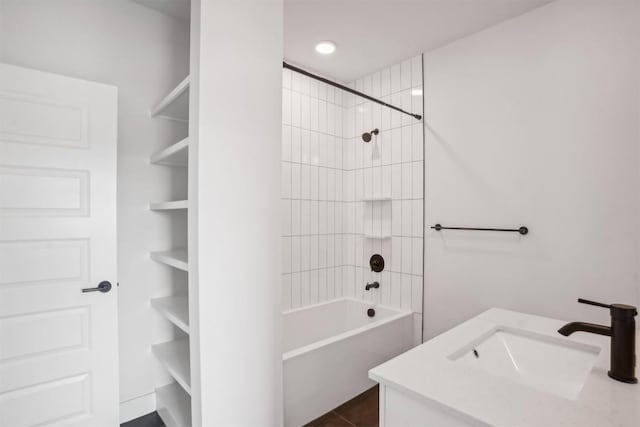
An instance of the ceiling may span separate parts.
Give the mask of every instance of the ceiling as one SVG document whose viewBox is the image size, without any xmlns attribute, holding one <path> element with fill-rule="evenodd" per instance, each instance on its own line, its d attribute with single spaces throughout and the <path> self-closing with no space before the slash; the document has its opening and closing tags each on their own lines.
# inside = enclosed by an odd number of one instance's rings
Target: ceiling
<svg viewBox="0 0 640 427">
<path fill-rule="evenodd" d="M 160 12 L 187 22 L 190 17 L 190 0 L 132 0 L 135 2 L 156 10 Z"/>
<path fill-rule="evenodd" d="M 285 0 L 284 31 L 285 58 L 303 66 L 344 81 L 351 81 L 359 77 L 423 52 L 433 49 L 550 2 L 548 0 Z M 335 53 L 329 56 L 318 55 L 313 49 L 316 42 L 321 40 L 333 40 L 338 47 Z"/>
<path fill-rule="evenodd" d="M 314 71 L 345 81 L 351 81 L 359 77 L 423 52 L 428 51 L 526 12 L 550 2 L 552 0 L 284 0 L 284 55 L 286 60 Z M 133 0 L 186 21 L 189 15 L 189 0 Z M 323 56 L 315 52 L 314 46 L 320 40 L 332 40 L 339 47 L 333 55 Z"/>
</svg>

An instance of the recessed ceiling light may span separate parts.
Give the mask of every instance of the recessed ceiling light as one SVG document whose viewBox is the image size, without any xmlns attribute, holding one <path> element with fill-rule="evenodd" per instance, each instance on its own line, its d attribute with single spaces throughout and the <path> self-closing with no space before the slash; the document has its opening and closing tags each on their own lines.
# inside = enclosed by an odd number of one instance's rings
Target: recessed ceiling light
<svg viewBox="0 0 640 427">
<path fill-rule="evenodd" d="M 317 43 L 315 47 L 315 50 L 319 53 L 325 55 L 332 54 L 336 49 L 336 44 L 330 41 L 322 41 L 318 43 Z"/>
<path fill-rule="evenodd" d="M 412 89 L 411 94 L 413 96 L 421 96 L 423 94 L 422 89 L 416 88 L 414 89 Z"/>
</svg>

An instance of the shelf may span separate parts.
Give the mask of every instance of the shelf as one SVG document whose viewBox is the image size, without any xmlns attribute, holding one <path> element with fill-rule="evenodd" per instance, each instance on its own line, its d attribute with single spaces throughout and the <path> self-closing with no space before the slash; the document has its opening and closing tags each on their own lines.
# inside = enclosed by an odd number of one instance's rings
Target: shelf
<svg viewBox="0 0 640 427">
<path fill-rule="evenodd" d="M 182 81 L 151 110 L 151 116 L 154 117 L 166 118 L 181 121 L 188 121 L 189 116 L 188 112 L 189 104 L 189 76 L 188 76 Z"/>
<path fill-rule="evenodd" d="M 184 271 L 188 271 L 188 258 L 186 249 L 175 249 L 177 250 L 164 251 L 150 252 L 150 258 L 156 261 Z"/>
<path fill-rule="evenodd" d="M 186 392 L 190 394 L 190 370 L 189 341 L 186 339 L 181 339 L 152 346 L 152 352 L 176 381 Z"/>
<path fill-rule="evenodd" d="M 177 200 L 179 201 L 158 202 L 150 204 L 150 210 L 156 211 L 173 210 L 179 210 L 188 208 L 188 200 Z"/>
<path fill-rule="evenodd" d="M 189 395 L 185 393 L 177 383 L 172 383 L 156 390 L 157 410 L 158 413 L 167 427 L 189 427 L 192 425 L 191 420 L 191 400 Z"/>
<path fill-rule="evenodd" d="M 391 196 L 372 196 L 368 197 L 365 197 L 360 200 L 367 202 L 386 201 L 390 201 L 392 200 Z"/>
<path fill-rule="evenodd" d="M 166 427 L 192 427 L 191 408 L 191 383 L 189 339 L 180 333 L 181 338 L 151 346 L 152 354 L 176 382 L 156 389 L 156 408 Z M 150 110 L 151 117 L 170 119 L 187 123 L 189 119 L 189 95 L 190 79 L 188 75 Z M 161 315 L 185 333 L 189 334 L 188 296 L 178 295 L 151 299 L 150 304 Z M 189 138 L 185 138 L 150 156 L 150 164 L 178 167 L 188 167 L 189 149 Z M 188 271 L 188 253 L 185 247 L 166 251 L 158 251 L 150 252 L 150 258 L 155 261 L 180 270 Z M 171 200 L 149 203 L 149 209 L 153 211 L 184 211 L 188 209 L 188 200 Z"/>
<path fill-rule="evenodd" d="M 188 137 L 155 154 L 150 158 L 150 162 L 154 164 L 163 165 L 184 167 L 188 166 Z"/>
<path fill-rule="evenodd" d="M 388 239 L 392 237 L 391 234 L 374 234 L 364 233 L 364 237 L 366 238 L 373 239 Z"/>
<path fill-rule="evenodd" d="M 171 297 L 167 297 L 152 299 L 151 302 L 151 306 L 157 310 L 171 322 L 183 331 L 188 334 L 189 332 L 188 307 L 188 296 L 173 296 Z"/>
</svg>

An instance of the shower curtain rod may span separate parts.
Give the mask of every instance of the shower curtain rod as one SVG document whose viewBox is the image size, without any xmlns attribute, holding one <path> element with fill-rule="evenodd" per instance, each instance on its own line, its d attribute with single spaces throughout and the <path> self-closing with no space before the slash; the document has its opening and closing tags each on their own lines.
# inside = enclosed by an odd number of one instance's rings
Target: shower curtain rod
<svg viewBox="0 0 640 427">
<path fill-rule="evenodd" d="M 287 63 L 283 61 L 283 68 L 288 69 L 314 79 L 338 88 L 371 101 L 408 115 L 420 120 L 422 119 L 422 116 L 418 114 L 414 114 L 380 100 L 356 90 L 332 81 Z"/>
</svg>

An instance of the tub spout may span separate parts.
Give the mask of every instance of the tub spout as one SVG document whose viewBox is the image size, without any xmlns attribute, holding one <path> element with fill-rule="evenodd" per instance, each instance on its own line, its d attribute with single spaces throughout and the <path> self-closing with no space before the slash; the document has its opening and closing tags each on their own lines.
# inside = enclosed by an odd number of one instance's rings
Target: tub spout
<svg viewBox="0 0 640 427">
<path fill-rule="evenodd" d="M 380 287 L 380 286 L 379 282 L 376 281 L 372 283 L 367 283 L 365 287 L 365 290 L 368 291 L 372 288 L 376 288 L 376 289 Z"/>
</svg>

